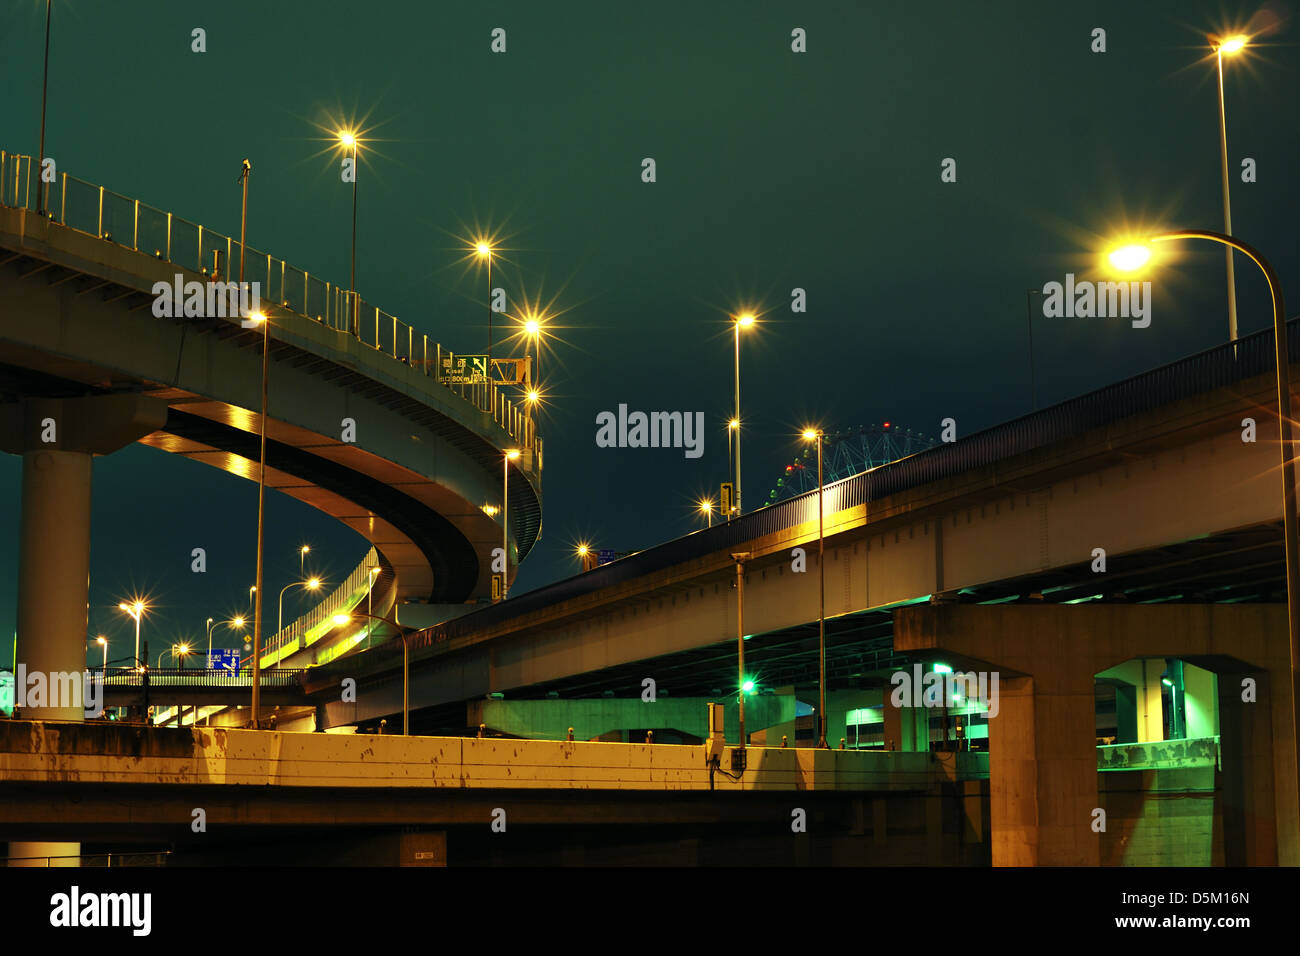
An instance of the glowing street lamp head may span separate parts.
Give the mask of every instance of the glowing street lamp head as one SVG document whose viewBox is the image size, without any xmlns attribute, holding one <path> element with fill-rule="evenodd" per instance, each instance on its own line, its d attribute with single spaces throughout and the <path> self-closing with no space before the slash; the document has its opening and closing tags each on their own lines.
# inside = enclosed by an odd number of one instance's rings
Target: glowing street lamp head
<svg viewBox="0 0 1300 956">
<path fill-rule="evenodd" d="M 510 449 L 505 451 L 505 457 L 509 460 L 517 460 L 520 456 L 520 451 L 517 449 Z"/>
<path fill-rule="evenodd" d="M 245 618 L 242 616 L 238 616 L 233 618 L 230 623 L 238 630 L 242 630 L 245 626 Z"/>
<path fill-rule="evenodd" d="M 313 590 L 320 588 L 322 581 L 318 578 L 310 578 L 305 584 L 306 589 Z"/>
<path fill-rule="evenodd" d="M 310 545 L 303 545 L 300 549 L 300 553 L 305 555 L 305 554 L 310 552 Z"/>
<path fill-rule="evenodd" d="M 1231 55 L 1236 54 L 1243 50 L 1249 41 L 1249 37 L 1243 34 L 1239 34 L 1223 39 L 1220 43 L 1217 48 L 1220 53 Z"/>
<path fill-rule="evenodd" d="M 266 315 L 261 311 L 256 311 L 247 316 L 247 320 L 257 323 L 263 323 L 267 321 Z"/>
<path fill-rule="evenodd" d="M 755 687 L 754 681 L 750 680 L 745 680 L 742 686 L 742 690 L 746 693 L 752 693 Z"/>
<path fill-rule="evenodd" d="M 590 549 L 586 543 L 577 545 L 576 552 L 579 557 L 585 557 L 589 553 Z"/>
<path fill-rule="evenodd" d="M 699 511 L 704 514 L 710 514 L 713 509 L 713 502 L 708 499 L 702 499 L 699 504 Z"/>
<path fill-rule="evenodd" d="M 107 646 L 107 639 L 101 635 L 96 638 L 96 643 Z"/>
<path fill-rule="evenodd" d="M 1151 256 L 1151 247 L 1145 243 L 1136 243 L 1122 246 L 1109 252 L 1107 258 L 1111 265 L 1116 269 L 1123 272 L 1129 272 L 1138 270 L 1147 264 Z"/>
<path fill-rule="evenodd" d="M 526 398 L 529 402 L 535 404 L 540 400 L 540 394 L 537 389 L 532 389 L 527 392 Z"/>
<path fill-rule="evenodd" d="M 822 433 L 820 429 L 812 428 L 807 428 L 802 432 L 802 436 L 805 440 L 812 441 L 818 438 Z"/>
<path fill-rule="evenodd" d="M 357 145 L 357 139 L 355 133 L 350 130 L 340 130 L 336 133 L 339 142 L 343 147 L 351 149 Z"/>
<path fill-rule="evenodd" d="M 539 320 L 534 317 L 530 317 L 525 320 L 524 325 L 525 332 L 531 336 L 535 336 L 539 334 L 541 327 Z"/>
<path fill-rule="evenodd" d="M 183 643 L 177 646 L 177 654 L 184 656 L 190 654 L 190 648 L 188 644 Z"/>
<path fill-rule="evenodd" d="M 333 616 L 333 623 L 337 625 L 342 625 L 347 623 L 351 620 L 349 615 L 340 613 Z"/>
<path fill-rule="evenodd" d="M 739 428 L 740 423 L 738 419 L 734 418 L 728 422 L 728 429 L 734 430 Z"/>
<path fill-rule="evenodd" d="M 492 247 L 488 242 L 482 241 L 476 242 L 475 250 L 478 256 L 485 258 L 490 256 L 492 252 Z"/>
<path fill-rule="evenodd" d="M 752 313 L 746 312 L 736 317 L 736 322 L 739 327 L 749 327 L 753 325 L 755 321 L 755 317 Z"/>
</svg>

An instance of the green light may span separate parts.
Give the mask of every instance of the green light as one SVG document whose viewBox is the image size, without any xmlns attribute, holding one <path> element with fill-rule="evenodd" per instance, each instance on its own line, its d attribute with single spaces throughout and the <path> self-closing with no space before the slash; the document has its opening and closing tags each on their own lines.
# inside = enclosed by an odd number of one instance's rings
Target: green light
<svg viewBox="0 0 1300 956">
<path fill-rule="evenodd" d="M 1166 678 L 1162 678 L 1162 684 L 1163 684 L 1172 688 L 1174 685 L 1170 679 Z"/>
<path fill-rule="evenodd" d="M 742 690 L 746 693 L 752 693 L 754 689 L 755 685 L 752 680 L 746 680 L 742 686 Z"/>
<path fill-rule="evenodd" d="M 935 663 L 933 666 L 933 672 L 944 674 L 952 673 L 952 669 L 949 665 L 941 663 Z"/>
</svg>

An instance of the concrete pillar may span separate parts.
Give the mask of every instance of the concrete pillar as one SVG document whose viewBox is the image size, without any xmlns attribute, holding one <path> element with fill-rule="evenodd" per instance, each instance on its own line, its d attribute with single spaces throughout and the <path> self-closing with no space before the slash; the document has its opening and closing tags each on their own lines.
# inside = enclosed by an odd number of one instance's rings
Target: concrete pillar
<svg viewBox="0 0 1300 956">
<path fill-rule="evenodd" d="M 1259 702 L 1270 697 L 1269 674 L 1254 671 L 1220 674 L 1217 682 L 1221 770 L 1218 783 L 1221 788 L 1224 866 L 1274 866 L 1278 864 L 1278 841 L 1276 821 L 1272 718 L 1270 708 Z"/>
<path fill-rule="evenodd" d="M 1218 698 L 1216 677 L 1212 672 L 1184 661 L 1183 666 L 1183 687 L 1185 696 L 1186 738 L 1191 739 L 1211 737 L 1218 733 Z"/>
<path fill-rule="evenodd" d="M 1229 861 L 1300 866 L 1300 824 L 1291 720 L 1291 679 L 1285 605 L 1151 605 L 1090 604 L 1074 606 L 914 606 L 895 610 L 895 650 L 987 662 L 1001 674 L 1000 710 L 990 721 L 990 822 L 994 865 L 1098 863 L 1100 833 L 1093 830 L 1093 809 L 1099 809 L 1093 694 L 1094 675 L 1107 674 L 1129 662 L 1147 661 L 1138 685 L 1147 695 L 1147 735 L 1151 735 L 1151 694 L 1169 657 L 1190 663 L 1220 676 L 1219 721 L 1221 728 L 1225 855 Z M 1255 678 L 1254 684 L 1243 688 L 1242 675 Z"/>
<path fill-rule="evenodd" d="M 884 749 L 902 752 L 928 752 L 930 748 L 929 735 L 929 711 L 923 708 L 909 707 L 894 707 L 891 701 L 892 687 L 885 687 L 883 693 L 882 711 L 884 727 Z"/>
<path fill-rule="evenodd" d="M 92 456 L 111 452 L 160 428 L 166 421 L 167 405 L 159 400 L 130 394 L 68 399 L 30 399 L 0 407 L 0 450 L 23 456 L 17 622 L 17 662 L 27 674 L 42 673 L 47 689 L 46 707 L 22 707 L 22 718 L 79 721 L 84 718 L 83 684 L 76 680 L 77 699 L 53 698 L 55 686 L 64 691 L 69 686 L 50 677 L 58 673 L 85 673 L 90 539 Z M 19 841 L 9 844 L 10 857 L 66 857 L 62 864 L 52 859 L 50 865 L 77 865 L 79 842 Z M 26 689 L 15 683 L 15 700 L 23 699 Z M 41 860 L 30 865 L 47 865 Z"/>
</svg>

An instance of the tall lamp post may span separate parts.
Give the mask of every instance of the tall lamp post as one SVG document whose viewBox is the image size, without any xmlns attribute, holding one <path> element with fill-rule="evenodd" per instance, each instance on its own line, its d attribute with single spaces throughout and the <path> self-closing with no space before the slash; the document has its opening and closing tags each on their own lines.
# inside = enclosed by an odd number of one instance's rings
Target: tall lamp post
<svg viewBox="0 0 1300 956">
<path fill-rule="evenodd" d="M 237 616 L 227 621 L 221 621 L 210 627 L 208 635 L 208 660 L 211 661 L 212 643 L 212 634 L 219 628 L 223 626 L 229 627 L 237 632 L 242 632 L 245 626 L 245 618 L 242 616 Z"/>
<path fill-rule="evenodd" d="M 501 594 L 501 599 L 505 600 L 508 594 L 509 578 L 509 547 L 508 524 L 508 491 L 509 469 L 510 461 L 520 458 L 520 451 L 516 449 L 508 449 L 503 452 L 503 503 L 502 507 L 503 529 L 503 568 Z"/>
<path fill-rule="evenodd" d="M 96 639 L 96 643 L 100 644 L 103 649 L 102 675 L 106 676 L 108 642 L 105 636 L 99 635 Z"/>
<path fill-rule="evenodd" d="M 283 618 L 283 598 L 286 591 L 291 588 L 296 587 L 301 587 L 307 590 L 314 591 L 320 588 L 322 581 L 318 578 L 312 578 L 305 581 L 297 582 L 292 582 L 284 587 L 279 594 L 278 603 L 278 608 L 277 633 L 283 629 L 282 616 Z"/>
<path fill-rule="evenodd" d="M 699 512 L 705 515 L 707 520 L 707 527 L 711 528 L 711 522 L 713 510 L 713 503 L 711 499 L 705 498 L 700 501 L 698 508 Z"/>
<path fill-rule="evenodd" d="M 493 248 L 489 242 L 481 240 L 476 243 L 475 251 L 479 258 L 485 261 L 487 276 L 488 300 L 488 337 L 487 348 L 489 385 L 491 380 L 491 360 L 493 345 L 493 321 L 491 272 L 492 266 Z"/>
<path fill-rule="evenodd" d="M 1297 505 L 1292 425 L 1294 413 L 1289 378 L 1289 348 L 1283 292 L 1279 279 L 1271 264 L 1258 250 L 1228 235 L 1202 230 L 1182 230 L 1149 237 L 1145 243 L 1122 247 L 1109 253 L 1110 264 L 1122 271 L 1132 271 L 1142 268 L 1151 258 L 1151 244 L 1182 239 L 1202 239 L 1219 243 L 1243 253 L 1262 269 L 1270 291 L 1274 313 L 1274 343 L 1280 442 L 1283 526 L 1285 553 L 1285 569 L 1292 693 L 1293 746 L 1297 760 L 1293 770 L 1300 787 L 1300 684 L 1300 544 L 1297 538 Z"/>
<path fill-rule="evenodd" d="M 738 720 L 739 748 L 743 755 L 746 745 L 744 710 L 744 699 L 746 691 L 746 683 L 744 663 L 744 628 L 743 619 L 744 597 L 743 593 L 744 581 L 744 563 L 751 558 L 751 552 L 743 552 L 730 555 L 736 563 L 737 585 L 737 630 L 738 652 Z"/>
<path fill-rule="evenodd" d="M 48 84 L 49 50 L 50 46 L 52 6 L 52 0 L 47 0 L 47 16 L 45 32 L 44 64 L 41 109 L 39 154 L 37 171 L 38 179 L 37 202 L 37 215 L 45 215 L 45 184 L 43 178 L 43 163 L 45 156 L 46 111 Z"/>
<path fill-rule="evenodd" d="M 1229 173 L 1227 153 L 1223 61 L 1225 55 L 1232 56 L 1241 52 L 1250 38 L 1243 35 L 1236 35 L 1216 43 L 1214 48 L 1216 56 L 1218 80 L 1218 108 L 1224 218 L 1224 234 L 1232 235 L 1229 184 Z M 1229 245 L 1225 250 L 1227 274 L 1227 283 L 1229 314 L 1229 340 L 1234 341 L 1238 338 L 1233 255 L 1233 248 Z"/>
<path fill-rule="evenodd" d="M 398 632 L 403 644 L 403 725 L 402 735 L 409 736 L 409 647 L 408 640 L 411 635 L 421 633 L 421 631 L 407 628 L 390 619 L 353 610 L 349 613 L 336 614 L 333 618 L 333 622 L 337 625 L 343 625 L 349 623 L 354 615 L 375 620 L 388 625 Z"/>
<path fill-rule="evenodd" d="M 136 666 L 140 666 L 139 648 L 140 642 L 140 626 L 142 614 L 149 609 L 144 602 L 137 600 L 129 604 L 124 602 L 119 604 L 119 609 L 131 616 L 135 623 L 135 647 L 133 660 Z"/>
<path fill-rule="evenodd" d="M 262 625 L 263 618 L 264 516 L 266 464 L 266 424 L 268 408 L 269 368 L 269 317 L 263 312 L 255 312 L 249 318 L 261 324 L 263 333 L 261 392 L 260 437 L 258 480 L 258 507 L 255 584 L 251 588 L 254 597 L 251 684 L 251 702 L 252 728 L 257 730 L 260 710 L 260 664 Z"/>
<path fill-rule="evenodd" d="M 735 401 L 735 416 L 733 420 L 735 435 L 735 497 L 734 508 L 737 518 L 743 514 L 742 502 L 741 465 L 741 445 L 740 376 L 739 345 L 741 328 L 750 328 L 755 323 L 755 317 L 752 313 L 746 312 L 735 317 L 733 324 L 734 337 Z"/>
<path fill-rule="evenodd" d="M 304 545 L 299 548 L 300 560 L 300 575 L 305 581 L 305 555 L 310 552 L 310 545 Z"/>
<path fill-rule="evenodd" d="M 824 433 L 821 428 L 808 428 L 803 433 L 803 439 L 816 442 L 818 470 L 818 501 L 819 627 L 819 735 L 818 747 L 824 749 L 828 747 L 826 736 L 827 717 L 826 706 L 825 604 L 824 523 L 823 441 Z"/>
<path fill-rule="evenodd" d="M 356 276 L 355 272 L 356 260 L 357 210 L 357 185 L 359 176 L 358 163 L 358 137 L 353 130 L 340 130 L 336 133 L 339 144 L 346 150 L 350 149 L 352 154 L 352 176 L 353 188 L 350 283 L 351 315 L 352 334 L 359 336 L 359 302 L 356 290 Z"/>
</svg>

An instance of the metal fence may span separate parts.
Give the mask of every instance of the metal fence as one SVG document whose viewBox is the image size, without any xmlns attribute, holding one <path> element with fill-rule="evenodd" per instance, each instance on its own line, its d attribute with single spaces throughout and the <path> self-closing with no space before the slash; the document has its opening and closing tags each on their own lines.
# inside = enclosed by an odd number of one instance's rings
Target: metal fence
<svg viewBox="0 0 1300 956">
<path fill-rule="evenodd" d="M 7 867 L 98 867 L 102 868 L 121 867 L 162 867 L 167 866 L 172 851 L 158 851 L 154 852 L 143 852 L 88 854 L 68 856 L 14 857 L 0 858 L 0 865 Z"/>
<path fill-rule="evenodd" d="M 440 375 L 443 357 L 454 354 L 403 322 L 361 298 L 358 293 L 333 284 L 252 247 L 242 246 L 238 240 L 62 172 L 50 183 L 36 182 L 33 157 L 0 150 L 0 205 L 37 211 L 39 190 L 44 215 L 58 224 L 154 257 L 214 281 L 245 281 L 259 283 L 261 303 L 283 309 L 343 333 L 434 379 L 477 408 L 489 412 L 494 420 L 520 448 L 541 451 L 541 442 L 528 406 L 511 401 L 497 384 L 444 384 Z"/>
<path fill-rule="evenodd" d="M 371 573 L 372 569 L 382 568 L 378 551 L 372 547 L 362 561 L 338 587 L 325 599 L 279 632 L 269 637 L 262 648 L 263 658 L 274 655 L 287 646 L 293 646 L 310 631 L 338 613 L 351 610 L 361 602 L 351 600 L 363 587 L 368 591 L 373 587 L 375 575 Z M 374 625 L 372 621 L 366 618 L 365 625 Z"/>
</svg>

